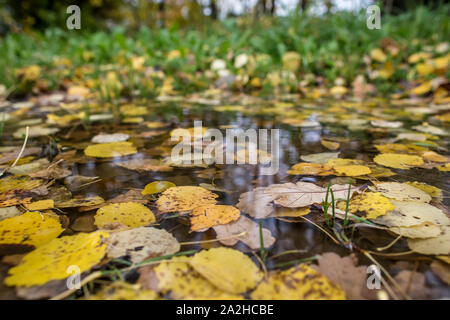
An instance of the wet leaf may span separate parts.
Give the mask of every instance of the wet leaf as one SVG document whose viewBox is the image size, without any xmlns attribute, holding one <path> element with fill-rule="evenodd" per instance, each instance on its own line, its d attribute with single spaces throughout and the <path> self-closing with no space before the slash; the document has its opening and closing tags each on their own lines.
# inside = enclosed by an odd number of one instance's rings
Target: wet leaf
<svg viewBox="0 0 450 320">
<path fill-rule="evenodd" d="M 374 219 L 380 216 L 384 215 L 395 208 L 389 199 L 385 197 L 379 193 L 369 192 L 365 192 L 357 195 L 350 200 L 348 207 L 349 212 L 352 213 L 363 212 L 367 214 L 363 217 L 366 219 Z M 341 210 L 346 210 L 346 203 L 342 201 L 337 203 L 337 207 Z"/>
<path fill-rule="evenodd" d="M 232 295 L 217 288 L 190 266 L 191 257 L 175 257 L 169 260 L 161 262 L 157 267 L 151 268 L 145 267 L 140 269 L 140 275 L 139 282 L 146 288 L 155 290 L 164 294 L 170 294 L 173 299 L 222 299 L 239 300 L 244 298 L 238 295 Z"/>
<path fill-rule="evenodd" d="M 104 232 L 95 232 L 89 234 L 81 233 L 74 236 L 67 236 L 60 238 L 54 239 L 46 244 L 39 247 L 26 255 L 18 266 L 14 267 L 9 270 L 9 276 L 5 279 L 5 283 L 9 286 L 30 286 L 41 285 L 51 280 L 64 279 L 71 275 L 67 271 L 70 266 L 77 265 L 81 272 L 87 271 L 92 267 L 100 262 L 104 255 L 106 250 L 106 245 L 102 244 L 102 239 L 109 235 Z"/>
<path fill-rule="evenodd" d="M 233 206 L 225 205 L 217 205 L 213 204 L 211 205 L 205 205 L 194 208 L 191 213 L 192 216 L 191 221 L 191 231 L 204 231 L 209 228 L 218 225 L 223 225 L 239 219 L 240 215 L 240 211 Z"/>
<path fill-rule="evenodd" d="M 136 153 L 138 149 L 136 149 L 131 142 L 114 142 L 110 143 L 95 144 L 88 146 L 84 151 L 86 156 L 104 158 L 115 157 L 119 157 Z"/>
<path fill-rule="evenodd" d="M 46 243 L 59 236 L 64 230 L 61 225 L 57 216 L 52 216 L 49 214 L 42 214 L 35 212 L 26 212 L 21 215 L 16 216 L 0 221 L 0 245 L 5 244 L 9 245 L 16 244 L 30 245 L 38 247 Z"/>
<path fill-rule="evenodd" d="M 245 244 L 252 249 L 260 249 L 261 245 L 260 233 L 260 229 L 258 224 L 242 214 L 237 221 L 222 225 L 217 225 L 213 227 L 218 239 L 222 239 L 219 242 L 227 246 L 233 246 L 239 241 Z M 262 235 L 265 248 L 269 248 L 275 243 L 276 239 L 272 235 L 271 231 L 265 228 L 262 228 Z"/>
<path fill-rule="evenodd" d="M 200 187 L 192 186 L 183 186 L 179 187 L 174 187 L 170 188 L 163 192 L 156 202 L 156 204 L 160 213 L 164 213 L 180 211 L 189 211 L 197 207 L 204 205 L 215 204 L 216 202 L 217 195 L 206 189 Z"/>
<path fill-rule="evenodd" d="M 385 153 L 378 155 L 374 158 L 374 162 L 381 165 L 392 168 L 403 169 L 409 169 L 410 167 L 419 166 L 424 163 L 422 158 L 418 156 L 412 155 L 401 154 L 389 153 Z"/>
<path fill-rule="evenodd" d="M 204 250 L 194 255 L 190 261 L 190 265 L 205 278 L 218 288 L 226 292 L 233 294 L 243 293 L 255 287 L 262 278 L 262 274 L 252 260 L 241 252 L 233 249 L 220 247 L 221 248 L 212 248 L 208 250 Z"/>
<path fill-rule="evenodd" d="M 172 187 L 173 187 L 177 186 L 173 183 L 168 181 L 155 181 L 150 183 L 145 186 L 143 192 L 142 190 L 142 195 L 150 195 L 163 192 L 164 191 Z"/>
<path fill-rule="evenodd" d="M 165 230 L 151 227 L 140 227 L 138 228 L 112 233 L 110 235 L 106 240 L 106 244 L 108 245 L 107 256 L 113 258 L 117 258 L 125 256 L 129 256 L 131 261 L 134 263 L 138 263 L 149 257 L 153 257 L 173 254 L 179 251 L 180 245 L 176 239 L 169 233 Z"/>
<path fill-rule="evenodd" d="M 450 255 L 450 224 L 448 221 L 446 226 L 441 226 L 442 234 L 438 236 L 433 238 L 423 239 L 408 239 L 408 247 L 415 252 L 423 254 L 432 255 Z"/>
<path fill-rule="evenodd" d="M 346 298 L 345 292 L 336 284 L 305 264 L 302 264 L 283 271 L 275 271 L 269 276 L 267 280 L 262 281 L 252 293 L 250 298 L 257 300 L 342 300 Z"/>
<path fill-rule="evenodd" d="M 139 203 L 133 202 L 126 202 L 122 203 L 115 203 L 109 204 L 97 210 L 95 217 L 95 226 L 102 227 L 109 223 L 117 222 L 133 228 L 148 225 L 155 222 L 156 218 L 150 209 Z"/>
<path fill-rule="evenodd" d="M 375 191 L 379 192 L 386 197 L 391 199 L 398 200 L 404 200 L 422 202 L 430 202 L 432 198 L 429 194 L 419 188 L 417 188 L 406 183 L 390 182 L 381 182 L 375 184 L 375 188 L 369 188 Z"/>
</svg>

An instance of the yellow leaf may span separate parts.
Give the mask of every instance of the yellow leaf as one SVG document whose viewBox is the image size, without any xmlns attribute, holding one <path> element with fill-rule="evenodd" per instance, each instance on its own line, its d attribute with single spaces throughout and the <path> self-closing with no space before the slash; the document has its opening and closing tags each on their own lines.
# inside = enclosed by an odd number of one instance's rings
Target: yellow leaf
<svg viewBox="0 0 450 320">
<path fill-rule="evenodd" d="M 89 196 L 91 197 L 81 198 L 73 198 L 69 200 L 63 202 L 59 202 L 54 205 L 58 208 L 65 208 L 82 207 L 86 207 L 93 206 L 101 204 L 105 202 L 104 199 L 98 196 Z"/>
<path fill-rule="evenodd" d="M 251 294 L 251 298 L 257 300 L 344 300 L 346 297 L 345 292 L 336 284 L 310 267 L 304 264 L 299 265 L 283 271 L 277 271 L 270 275 L 268 279 L 264 280 Z"/>
<path fill-rule="evenodd" d="M 340 146 L 341 145 L 337 142 L 328 141 L 323 139 L 321 140 L 321 144 L 325 147 L 330 150 L 337 150 Z"/>
<path fill-rule="evenodd" d="M 339 175 L 352 176 L 357 176 L 366 175 L 370 173 L 372 173 L 371 172 L 370 168 L 365 166 L 359 165 L 345 165 L 343 166 L 334 166 L 333 168 Z"/>
<path fill-rule="evenodd" d="M 334 173 L 329 166 L 315 163 L 308 163 L 304 162 L 306 163 L 299 163 L 292 166 L 290 170 L 287 171 L 288 174 L 297 175 L 318 175 L 322 176 L 327 175 L 331 175 Z"/>
<path fill-rule="evenodd" d="M 429 194 L 430 196 L 434 198 L 441 199 L 442 197 L 442 190 L 436 187 L 429 185 L 425 183 L 415 181 L 413 182 L 406 182 L 406 184 L 410 185 L 423 191 Z"/>
<path fill-rule="evenodd" d="M 195 186 L 182 186 L 180 187 L 174 187 L 170 188 L 163 192 L 156 202 L 159 212 L 163 213 L 181 211 L 188 211 L 200 206 L 205 205 L 214 204 L 218 201 L 215 199 L 219 196 L 204 188 Z"/>
<path fill-rule="evenodd" d="M 450 163 L 447 163 L 447 164 L 440 166 L 436 167 L 439 171 L 443 171 L 446 172 L 450 171 Z"/>
<path fill-rule="evenodd" d="M 4 178 L 0 179 L 0 193 L 4 193 L 9 191 L 12 190 L 31 190 L 40 186 L 43 182 L 43 180 L 39 179 L 32 180 L 32 179 L 27 176 L 21 176 L 15 175 L 17 176 L 11 176 Z"/>
<path fill-rule="evenodd" d="M 119 157 L 136 153 L 137 149 L 135 148 L 131 142 L 115 142 L 111 143 L 107 143 L 90 145 L 83 151 L 87 156 L 103 158 L 108 157 Z"/>
<path fill-rule="evenodd" d="M 288 70 L 292 72 L 297 72 L 301 64 L 301 56 L 296 52 L 287 52 L 283 55 L 282 59 L 283 69 Z"/>
<path fill-rule="evenodd" d="M 335 86 L 330 89 L 330 94 L 334 96 L 340 96 L 345 95 L 348 91 L 348 89 L 346 87 L 342 86 Z"/>
<path fill-rule="evenodd" d="M 427 52 L 417 52 L 419 53 L 415 53 L 408 57 L 408 63 L 413 64 L 414 64 L 422 60 L 427 60 L 431 58 L 431 54 Z"/>
<path fill-rule="evenodd" d="M 428 151 L 421 154 L 421 155 L 423 159 L 428 160 L 433 162 L 444 163 L 449 162 L 450 160 L 448 157 L 441 155 L 433 151 Z"/>
<path fill-rule="evenodd" d="M 170 293 L 173 299 L 211 299 L 234 300 L 243 299 L 243 296 L 233 295 L 229 294 L 217 288 L 191 267 L 189 263 L 192 258 L 184 257 L 175 257 L 167 261 L 162 262 L 157 266 L 154 269 L 155 274 L 158 281 L 157 286 L 159 291 L 165 294 Z"/>
<path fill-rule="evenodd" d="M 394 206 L 389 199 L 379 193 L 367 192 L 365 193 L 356 195 L 355 197 L 350 200 L 348 209 L 350 213 L 364 212 L 367 213 L 365 217 L 367 219 L 374 219 L 380 216 L 385 215 L 388 211 L 394 210 Z M 340 201 L 336 206 L 341 210 L 346 210 L 346 202 Z"/>
<path fill-rule="evenodd" d="M 5 284 L 9 286 L 32 286 L 41 285 L 53 280 L 64 279 L 72 275 L 74 271 L 84 272 L 100 262 L 104 255 L 106 250 L 106 245 L 102 244 L 102 239 L 109 235 L 104 232 L 94 232 L 89 234 L 84 233 L 80 233 L 74 236 L 67 236 L 60 238 L 54 239 L 46 244 L 39 247 L 35 250 L 25 255 L 20 264 L 14 267 L 9 270 L 9 275 L 5 280 Z M 78 267 L 71 271 L 70 266 Z"/>
<path fill-rule="evenodd" d="M 304 216 L 310 213 L 310 208 L 308 207 L 302 207 L 298 208 L 280 208 L 275 210 L 274 216 L 279 217 L 295 217 Z"/>
<path fill-rule="evenodd" d="M 385 53 L 379 48 L 374 48 L 376 49 L 371 50 L 370 55 L 372 59 L 378 62 L 385 62 L 385 61 L 387 57 Z"/>
<path fill-rule="evenodd" d="M 50 199 L 48 200 L 43 200 L 32 202 L 28 204 L 24 204 L 25 208 L 31 211 L 37 211 L 46 210 L 54 208 L 54 201 Z"/>
<path fill-rule="evenodd" d="M 109 204 L 97 210 L 95 217 L 94 216 L 96 226 L 101 227 L 108 223 L 118 222 L 123 224 L 129 227 L 136 227 L 145 226 L 155 222 L 156 218 L 150 209 L 139 203 L 133 202 L 124 202 L 122 203 L 115 203 Z"/>
<path fill-rule="evenodd" d="M 393 64 L 389 61 L 384 64 L 382 69 L 378 71 L 378 76 L 384 79 L 388 79 L 394 74 L 395 70 Z"/>
<path fill-rule="evenodd" d="M 228 205 L 217 205 L 213 204 L 211 205 L 206 205 L 195 208 L 191 213 L 192 216 L 191 221 L 191 231 L 197 231 L 209 228 L 216 225 L 221 225 L 226 224 L 239 219 L 240 215 L 240 211 L 236 208 L 232 206 Z"/>
<path fill-rule="evenodd" d="M 426 62 L 417 64 L 416 67 L 417 73 L 422 76 L 426 76 L 434 72 L 435 68 L 433 64 L 428 61 Z"/>
<path fill-rule="evenodd" d="M 432 89 L 432 85 L 431 81 L 427 81 L 412 89 L 411 89 L 410 93 L 416 95 L 422 95 L 427 93 Z"/>
<path fill-rule="evenodd" d="M 142 289 L 139 284 L 132 284 L 122 281 L 115 281 L 110 284 L 103 287 L 96 293 L 87 297 L 87 300 L 155 300 L 159 298 L 159 295 L 155 292 L 151 290 Z"/>
<path fill-rule="evenodd" d="M 57 237 L 64 231 L 57 217 L 53 217 L 48 214 L 41 214 L 37 212 L 26 212 L 20 215 L 0 221 L 0 244 L 4 244 L 31 245 L 37 247 L 46 243 Z"/>
<path fill-rule="evenodd" d="M 381 165 L 388 167 L 400 169 L 408 169 L 413 166 L 419 166 L 424 163 L 422 158 L 418 156 L 412 155 L 401 154 L 389 153 L 385 153 L 378 155 L 374 158 L 374 162 Z"/>
<path fill-rule="evenodd" d="M 128 105 L 122 105 L 120 108 L 121 115 L 122 114 L 126 116 L 142 116 L 147 114 L 148 113 L 148 109 L 144 106 L 138 106 L 130 104 L 126 104 Z"/>
<path fill-rule="evenodd" d="M 446 255 L 450 254 L 450 226 L 446 225 L 447 226 L 442 226 L 442 234 L 437 237 L 424 239 L 408 239 L 408 245 L 410 249 L 414 251 L 422 254 L 439 255 Z"/>
<path fill-rule="evenodd" d="M 143 194 L 141 195 L 149 195 L 162 192 L 172 187 L 173 187 L 177 186 L 173 183 L 168 181 L 155 181 L 146 185 L 141 193 Z"/>
<path fill-rule="evenodd" d="M 241 252 L 230 248 L 218 247 L 220 248 L 213 248 L 208 250 L 204 250 L 194 255 L 190 261 L 192 267 L 205 278 L 218 288 L 226 292 L 233 294 L 243 293 L 255 287 L 263 276 L 258 267 L 254 264 L 250 258 Z"/>
</svg>

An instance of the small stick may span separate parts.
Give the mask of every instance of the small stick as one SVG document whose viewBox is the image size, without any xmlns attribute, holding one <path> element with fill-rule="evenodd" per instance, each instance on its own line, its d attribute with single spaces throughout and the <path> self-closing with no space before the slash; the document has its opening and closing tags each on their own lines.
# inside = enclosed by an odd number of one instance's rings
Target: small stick
<svg viewBox="0 0 450 320">
<path fill-rule="evenodd" d="M 18 155 L 18 156 L 14 162 L 11 166 L 6 168 L 1 174 L 0 172 L 0 177 L 4 174 L 9 170 L 15 166 L 21 157 L 25 149 L 27 142 L 29 134 L 29 128 L 27 125 L 26 129 L 26 133 L 23 145 Z"/>
</svg>

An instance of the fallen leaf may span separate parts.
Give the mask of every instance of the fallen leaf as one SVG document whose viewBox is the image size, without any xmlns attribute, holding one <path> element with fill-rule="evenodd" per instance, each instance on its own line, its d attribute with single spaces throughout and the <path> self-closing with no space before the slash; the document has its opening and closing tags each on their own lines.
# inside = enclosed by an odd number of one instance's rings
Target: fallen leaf
<svg viewBox="0 0 450 320">
<path fill-rule="evenodd" d="M 218 225 L 213 227 L 218 239 L 220 239 L 220 243 L 229 246 L 235 245 L 238 241 L 242 242 L 252 249 L 260 249 L 261 244 L 260 233 L 259 225 L 257 223 L 243 215 L 241 215 L 237 221 L 229 223 L 225 225 Z M 269 230 L 265 228 L 262 228 L 262 235 L 265 248 L 269 248 L 274 244 L 276 239 L 274 238 Z M 243 235 L 237 236 L 243 233 Z"/>
<path fill-rule="evenodd" d="M 192 186 L 183 186 L 179 187 L 174 187 L 170 188 L 163 192 L 156 202 L 156 204 L 160 213 L 164 213 L 180 211 L 189 211 L 197 207 L 204 205 L 215 204 L 216 202 L 217 195 L 206 189 L 200 187 Z"/>
<path fill-rule="evenodd" d="M 251 298 L 255 300 L 342 300 L 346 299 L 345 293 L 339 286 L 316 271 L 309 266 L 304 264 L 299 265 L 283 271 L 275 271 L 265 280 L 261 282 L 255 290 L 251 294 Z"/>
<path fill-rule="evenodd" d="M 23 214 L 0 221 L 0 245 L 31 245 L 35 247 L 38 247 L 50 241 L 60 235 L 64 231 L 58 219 L 48 214 L 42 214 L 35 212 L 25 212 Z"/>
<path fill-rule="evenodd" d="M 22 286 L 26 287 L 44 284 L 51 280 L 64 279 L 71 275 L 67 271 L 69 267 L 74 265 L 78 267 L 81 273 L 87 271 L 92 267 L 100 262 L 104 255 L 106 250 L 106 245 L 102 244 L 102 239 L 108 237 L 107 232 L 95 232 L 89 234 L 81 233 L 74 236 L 67 236 L 60 238 L 54 239 L 46 244 L 39 247 L 26 255 L 18 266 L 14 267 L 9 270 L 9 276 L 5 279 L 5 283 L 9 286 Z"/>
<path fill-rule="evenodd" d="M 348 211 L 354 214 L 358 212 L 364 212 L 367 214 L 363 217 L 366 219 L 374 219 L 380 216 L 384 215 L 395 208 L 389 199 L 385 197 L 379 193 L 369 192 L 365 192 L 357 195 L 350 200 L 348 207 Z M 337 208 L 341 210 L 346 210 L 346 202 L 341 201 L 337 203 Z"/>
<path fill-rule="evenodd" d="M 239 219 L 240 215 L 240 211 L 234 207 L 229 205 L 218 205 L 212 204 L 210 205 L 205 205 L 194 208 L 191 213 L 192 216 L 191 221 L 191 231 L 205 231 L 211 227 L 218 225 L 223 225 Z"/>
<path fill-rule="evenodd" d="M 152 211 L 145 206 L 139 203 L 133 202 L 125 202 L 123 203 L 115 203 L 109 204 L 97 210 L 95 217 L 95 226 L 101 227 L 108 223 L 114 222 L 118 222 L 132 228 L 149 225 L 149 224 L 154 223 L 156 219 Z"/>
<path fill-rule="evenodd" d="M 163 192 L 164 191 L 172 187 L 173 187 L 177 186 L 173 183 L 168 181 L 155 181 L 150 183 L 145 186 L 143 192 L 142 190 L 142 195 L 150 195 Z"/>
<path fill-rule="evenodd" d="M 103 158 L 114 157 L 119 157 L 127 155 L 136 154 L 137 150 L 131 142 L 114 142 L 110 143 L 106 143 L 90 145 L 84 150 L 86 156 Z"/>
<path fill-rule="evenodd" d="M 131 262 L 138 263 L 151 256 L 153 257 L 173 254 L 179 251 L 180 245 L 176 239 L 169 233 L 165 230 L 151 227 L 141 227 L 113 233 L 106 239 L 106 244 L 108 245 L 107 254 L 108 257 L 115 258 L 126 256 L 130 257 Z"/>
<path fill-rule="evenodd" d="M 418 156 L 412 155 L 401 154 L 389 153 L 378 154 L 374 159 L 374 162 L 381 165 L 392 168 L 403 169 L 410 169 L 410 167 L 422 165 L 424 163 L 422 158 Z"/>
<path fill-rule="evenodd" d="M 241 252 L 230 248 L 218 247 L 220 248 L 212 248 L 208 250 L 204 250 L 194 255 L 190 260 L 190 265 L 205 278 L 218 288 L 226 292 L 233 294 L 243 293 L 254 288 L 263 277 L 261 272 L 251 259 Z"/>
</svg>

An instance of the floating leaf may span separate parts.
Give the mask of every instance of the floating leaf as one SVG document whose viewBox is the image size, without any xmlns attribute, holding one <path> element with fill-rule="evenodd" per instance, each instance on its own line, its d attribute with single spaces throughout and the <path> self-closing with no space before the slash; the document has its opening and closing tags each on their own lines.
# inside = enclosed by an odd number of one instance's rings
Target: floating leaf
<svg viewBox="0 0 450 320">
<path fill-rule="evenodd" d="M 124 256 L 130 256 L 130 260 L 134 263 L 138 263 L 151 256 L 151 257 L 174 254 L 179 251 L 180 245 L 176 239 L 169 233 L 165 230 L 151 227 L 140 227 L 138 228 L 113 233 L 105 240 L 108 245 L 107 256 L 113 258 L 118 258 Z"/>
<path fill-rule="evenodd" d="M 151 290 L 142 289 L 139 284 L 131 284 L 126 282 L 120 281 L 115 281 L 110 284 L 103 287 L 98 292 L 93 295 L 88 296 L 87 300 L 155 300 L 159 298 L 159 295 L 155 292 Z"/>
<path fill-rule="evenodd" d="M 213 227 L 214 231 L 216 232 L 217 236 L 221 243 L 227 246 L 234 246 L 239 240 L 252 249 L 260 249 L 261 245 L 261 237 L 259 225 L 254 221 L 243 215 L 241 215 L 237 221 L 229 223 L 225 225 L 217 225 Z M 269 248 L 275 243 L 276 239 L 272 235 L 270 230 L 262 227 L 262 235 L 265 248 Z"/>
<path fill-rule="evenodd" d="M 385 197 L 379 193 L 369 192 L 359 194 L 350 200 L 349 204 L 348 209 L 350 213 L 364 212 L 367 214 L 363 217 L 366 219 L 374 219 L 380 216 L 385 215 L 388 211 L 394 210 L 394 206 L 389 199 Z M 346 210 L 346 202 L 340 201 L 336 206 L 341 210 Z"/>
<path fill-rule="evenodd" d="M 35 212 L 25 212 L 23 214 L 0 221 L 0 244 L 16 244 L 31 245 L 37 247 L 42 245 L 50 241 L 60 235 L 64 231 L 57 217 L 51 216 L 48 214 L 42 214 Z"/>
<path fill-rule="evenodd" d="M 221 225 L 229 223 L 238 219 L 240 215 L 240 211 L 233 206 L 225 205 L 217 205 L 213 204 L 211 205 L 205 205 L 197 207 L 191 211 L 191 215 L 193 216 L 191 219 L 191 231 L 199 231 L 204 230 L 217 225 Z"/>
<path fill-rule="evenodd" d="M 268 187 L 261 187 L 249 192 L 241 194 L 237 207 L 241 210 L 256 218 L 263 218 L 271 215 L 274 211 L 273 202 L 284 207 L 291 208 L 306 207 L 313 204 L 322 204 L 326 197 L 327 188 L 323 188 L 311 183 L 301 181 L 296 183 L 274 184 Z M 332 188 L 336 198 L 346 199 L 348 192 L 348 186 L 342 185 L 333 185 Z M 358 189 L 352 186 L 351 195 Z"/>
<path fill-rule="evenodd" d="M 437 255 L 446 255 L 450 254 L 450 225 L 442 226 L 442 234 L 437 237 L 426 239 L 408 239 L 408 247 L 415 252 L 424 254 Z"/>
<path fill-rule="evenodd" d="M 182 186 L 180 187 L 174 187 L 170 188 L 163 192 L 156 202 L 159 212 L 164 213 L 180 211 L 188 211 L 193 209 L 199 206 L 213 204 L 217 203 L 216 198 L 219 196 L 206 189 L 200 187 L 192 186 Z"/>
<path fill-rule="evenodd" d="M 65 279 L 71 275 L 68 269 L 71 266 L 77 266 L 81 272 L 87 271 L 92 267 L 100 262 L 104 255 L 106 250 L 106 245 L 102 244 L 102 239 L 109 235 L 105 232 L 96 232 L 88 234 L 82 233 L 73 236 L 67 236 L 60 238 L 54 239 L 46 244 L 39 247 L 26 255 L 18 266 L 14 267 L 9 270 L 9 276 L 5 279 L 5 283 L 9 286 L 26 286 L 26 287 L 44 284 L 52 280 Z"/>
<path fill-rule="evenodd" d="M 97 210 L 95 217 L 95 223 L 98 227 L 102 227 L 109 223 L 117 222 L 133 228 L 136 227 L 145 226 L 155 222 L 156 219 L 152 211 L 145 206 L 139 203 L 133 202 L 124 202 L 122 203 L 115 203 L 109 204 Z"/>
<path fill-rule="evenodd" d="M 385 153 L 378 155 L 374 158 L 374 162 L 381 165 L 388 167 L 400 169 L 408 169 L 413 166 L 419 166 L 424 163 L 422 158 L 418 156 L 412 155 L 401 154 L 389 153 Z"/>
<path fill-rule="evenodd" d="M 155 181 L 150 183 L 145 186 L 143 192 L 142 190 L 142 195 L 150 195 L 163 192 L 164 191 L 172 187 L 173 187 L 177 186 L 173 183 L 168 181 Z"/>
<path fill-rule="evenodd" d="M 31 190 L 40 186 L 43 182 L 43 180 L 37 179 L 32 179 L 27 176 L 11 176 L 4 178 L 0 179 L 0 193 L 4 193 L 9 191 L 12 190 Z"/>
<path fill-rule="evenodd" d="M 262 278 L 262 274 L 252 260 L 241 252 L 233 249 L 220 247 L 202 251 L 194 255 L 190 261 L 191 266 L 205 278 L 218 288 L 226 292 L 233 294 L 243 293 L 255 287 Z"/>
<path fill-rule="evenodd" d="M 302 264 L 283 271 L 277 271 L 273 273 L 256 288 L 251 294 L 251 298 L 257 300 L 342 300 L 346 298 L 345 292 L 336 284 L 305 264 Z"/>
<path fill-rule="evenodd" d="M 358 176 L 370 174 L 371 172 L 370 168 L 366 166 L 356 165 L 345 165 L 343 166 L 334 166 L 333 168 L 339 175 L 350 176 Z"/>
<path fill-rule="evenodd" d="M 423 225 L 425 223 L 431 223 L 440 226 L 450 225 L 450 219 L 439 209 L 427 203 L 423 203 L 407 201 L 399 201 L 391 200 L 392 204 L 394 205 L 395 209 L 382 216 L 375 219 L 374 222 L 391 227 L 402 227 Z"/>
<path fill-rule="evenodd" d="M 43 200 L 32 202 L 28 204 L 24 204 L 25 208 L 31 211 L 39 211 L 46 210 L 54 208 L 54 201 L 50 199 L 48 200 Z"/>
<path fill-rule="evenodd" d="M 420 189 L 410 185 L 406 183 L 388 182 L 382 182 L 380 183 L 376 183 L 375 186 L 376 191 L 391 199 L 400 200 L 416 201 L 421 202 L 431 202 L 431 196 L 425 192 Z"/>
<path fill-rule="evenodd" d="M 184 257 L 175 257 L 167 261 L 162 262 L 150 272 L 154 273 L 149 276 L 142 272 L 146 271 L 144 267 L 140 269 L 141 276 L 139 282 L 143 283 L 143 286 L 149 286 L 153 288 L 157 291 L 165 294 L 169 293 L 173 299 L 223 299 L 238 300 L 243 299 L 241 296 L 229 294 L 217 288 L 190 266 L 189 262 L 190 262 L 192 258 Z M 146 277 L 148 276 L 151 284 L 147 285 Z M 153 274 L 157 281 L 153 281 L 151 277 Z M 153 285 L 154 282 L 158 284 Z"/>
<path fill-rule="evenodd" d="M 110 143 L 95 144 L 88 146 L 84 151 L 86 156 L 103 158 L 114 157 L 119 157 L 136 153 L 137 151 L 131 142 L 114 142 Z"/>
<path fill-rule="evenodd" d="M 129 139 L 129 135 L 127 134 L 119 133 L 115 133 L 113 134 L 101 134 L 94 136 L 91 140 L 91 142 L 96 143 L 101 143 L 99 144 L 108 143 L 121 142 L 125 141 Z"/>
</svg>

